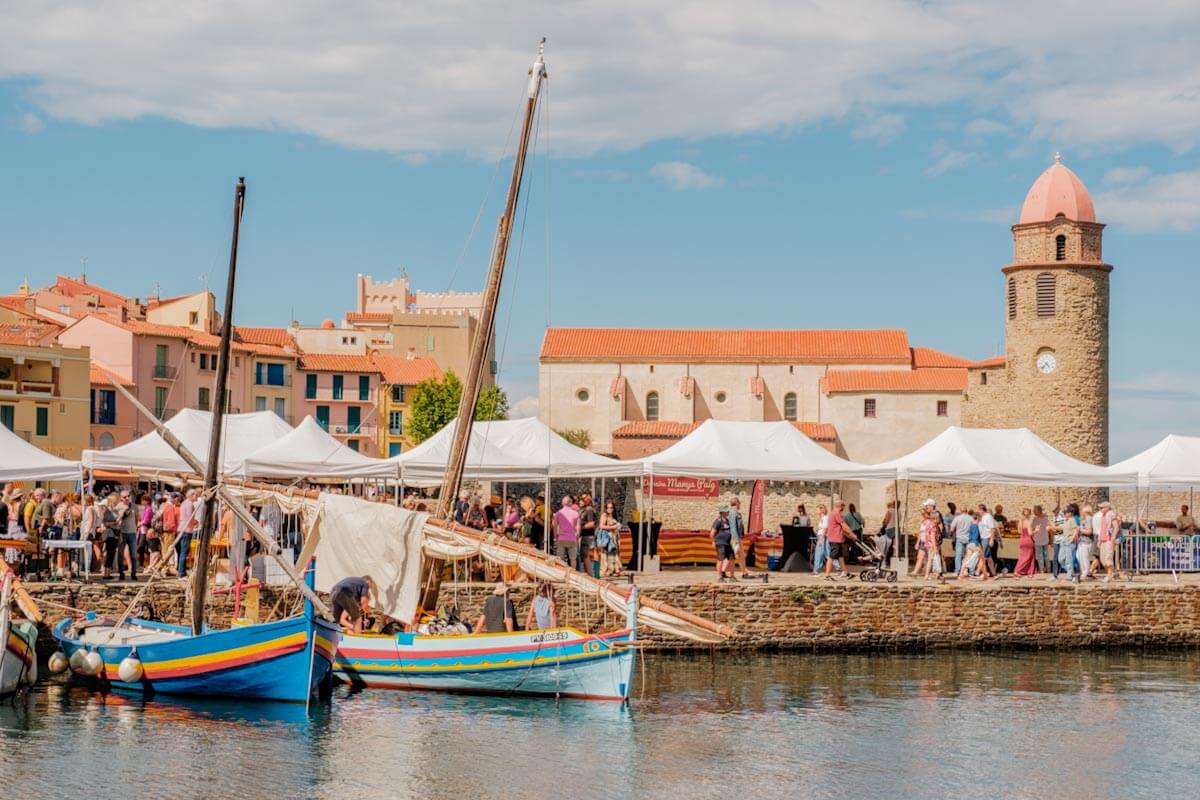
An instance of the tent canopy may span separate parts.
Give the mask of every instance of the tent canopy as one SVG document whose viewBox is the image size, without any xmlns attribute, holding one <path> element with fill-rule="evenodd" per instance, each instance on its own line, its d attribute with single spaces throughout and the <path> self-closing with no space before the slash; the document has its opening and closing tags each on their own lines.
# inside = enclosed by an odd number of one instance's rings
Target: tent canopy
<svg viewBox="0 0 1200 800">
<path fill-rule="evenodd" d="M 640 459 L 647 472 L 655 475 L 750 480 L 812 481 L 895 479 L 895 468 L 859 464 L 838 457 L 810 439 L 789 422 L 740 422 L 709 419 L 677 443 L 659 453 Z"/>
<path fill-rule="evenodd" d="M 397 479 L 398 466 L 390 460 L 369 457 L 351 449 L 326 432 L 312 416 L 306 416 L 297 427 L 278 439 L 254 452 L 232 470 L 232 474 L 244 477 L 287 479 L 306 478 L 376 478 Z"/>
<path fill-rule="evenodd" d="M 64 460 L 45 452 L 29 443 L 3 425 L 0 425 L 0 482 L 27 480 L 35 481 L 76 480 L 80 478 L 80 467 L 78 462 Z"/>
<path fill-rule="evenodd" d="M 125 470 L 141 474 L 187 474 L 193 471 L 155 431 L 119 447 L 104 451 L 83 450 L 82 464 L 89 469 Z M 223 423 L 221 471 L 227 473 L 251 454 L 288 434 L 293 429 L 273 411 L 256 412 L 225 415 Z M 207 463 L 212 417 L 211 412 L 184 408 L 164 424 L 203 465 Z"/>
<path fill-rule="evenodd" d="M 949 483 L 1017 484 L 1050 486 L 1101 487 L 1133 484 L 1135 473 L 1091 465 L 1073 458 L 1056 449 L 1027 429 L 977 429 L 952 426 L 915 451 L 881 465 L 895 469 L 900 479 Z"/>
<path fill-rule="evenodd" d="M 643 469 L 637 461 L 617 461 L 575 446 L 535 418 L 512 420 L 474 422 L 472 429 L 464 478 L 475 480 L 543 480 L 549 477 L 606 477 L 640 475 Z M 427 440 L 411 450 L 393 458 L 401 466 L 401 477 L 407 485 L 438 485 L 444 476 L 457 421 L 453 421 Z"/>
<path fill-rule="evenodd" d="M 1167 436 L 1151 448 L 1109 467 L 1109 471 L 1116 474 L 1135 473 L 1141 486 L 1200 486 L 1200 437 L 1175 435 Z"/>
</svg>

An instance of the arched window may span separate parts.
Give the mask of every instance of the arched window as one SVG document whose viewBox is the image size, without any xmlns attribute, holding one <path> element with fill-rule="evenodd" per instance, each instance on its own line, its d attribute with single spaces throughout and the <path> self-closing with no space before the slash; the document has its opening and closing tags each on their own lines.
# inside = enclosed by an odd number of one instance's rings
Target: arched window
<svg viewBox="0 0 1200 800">
<path fill-rule="evenodd" d="M 784 407 L 783 411 L 785 420 L 790 421 L 797 421 L 797 395 L 794 393 L 787 393 L 784 397 Z"/>
<path fill-rule="evenodd" d="M 103 451 L 112 449 L 114 445 L 114 438 L 111 433 L 105 432 L 99 436 L 99 449 Z"/>
<path fill-rule="evenodd" d="M 1015 278 L 1009 276 L 1007 288 L 1008 319 L 1012 320 L 1016 318 L 1017 312 L 1017 294 Z"/>
<path fill-rule="evenodd" d="M 1056 280 L 1054 274 L 1047 272 L 1043 272 L 1036 277 L 1036 295 L 1037 315 L 1042 318 L 1055 316 L 1056 304 Z"/>
<path fill-rule="evenodd" d="M 646 401 L 645 416 L 647 421 L 657 421 L 659 418 L 659 393 L 651 391 L 646 396 Z"/>
<path fill-rule="evenodd" d="M 1061 234 L 1056 237 L 1056 242 L 1055 261 L 1064 261 L 1066 258 L 1066 236 Z"/>
</svg>

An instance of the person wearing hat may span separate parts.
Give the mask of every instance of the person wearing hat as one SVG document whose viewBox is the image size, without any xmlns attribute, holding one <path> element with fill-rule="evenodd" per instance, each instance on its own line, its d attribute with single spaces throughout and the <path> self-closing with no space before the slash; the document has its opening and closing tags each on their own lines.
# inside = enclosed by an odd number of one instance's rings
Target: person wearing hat
<svg viewBox="0 0 1200 800">
<path fill-rule="evenodd" d="M 494 633 L 513 632 L 516 628 L 515 624 L 516 616 L 515 606 L 508 594 L 507 584 L 498 581 L 491 596 L 486 599 L 483 610 L 476 622 L 473 632 L 480 633 Z"/>
<path fill-rule="evenodd" d="M 6 521 L 3 531 L 7 539 L 23 539 L 27 536 L 23 527 L 22 512 L 24 493 L 20 486 L 9 489 L 8 501 L 4 504 L 6 510 L 5 515 Z M 5 548 L 4 555 L 5 560 L 9 562 L 15 562 L 19 559 L 21 552 L 15 548 Z"/>
<path fill-rule="evenodd" d="M 1116 532 L 1119 528 L 1119 519 L 1113 511 L 1110 501 L 1102 501 L 1093 519 L 1093 529 L 1099 551 L 1099 560 L 1106 574 L 1103 582 L 1110 582 L 1115 575 L 1115 552 Z"/>
<path fill-rule="evenodd" d="M 734 580 L 733 565 L 734 552 L 732 545 L 732 532 L 729 519 L 730 509 L 729 505 L 721 505 L 718 510 L 718 516 L 714 521 L 710 530 L 710 534 L 716 553 L 718 582 L 723 582 L 727 579 Z"/>
</svg>

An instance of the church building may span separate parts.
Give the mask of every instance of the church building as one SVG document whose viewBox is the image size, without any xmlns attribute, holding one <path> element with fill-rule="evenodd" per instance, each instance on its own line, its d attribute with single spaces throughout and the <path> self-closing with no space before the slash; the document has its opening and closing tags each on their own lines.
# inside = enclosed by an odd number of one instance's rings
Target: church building
<svg viewBox="0 0 1200 800">
<path fill-rule="evenodd" d="M 592 450 L 627 459 L 665 449 L 708 418 L 735 420 L 786 420 L 842 457 L 875 464 L 910 452 L 953 424 L 974 427 L 1026 427 L 1071 456 L 1096 464 L 1108 463 L 1108 346 L 1110 266 L 1102 262 L 1102 230 L 1086 187 L 1057 157 L 1030 188 L 1013 231 L 1014 250 L 1011 262 L 1002 267 L 996 295 L 1005 321 L 1006 355 L 977 361 L 912 344 L 903 330 L 769 330 L 548 328 L 540 352 L 539 417 L 554 429 L 585 431 Z M 858 498 L 868 515 L 879 516 L 888 487 L 864 485 Z"/>
</svg>

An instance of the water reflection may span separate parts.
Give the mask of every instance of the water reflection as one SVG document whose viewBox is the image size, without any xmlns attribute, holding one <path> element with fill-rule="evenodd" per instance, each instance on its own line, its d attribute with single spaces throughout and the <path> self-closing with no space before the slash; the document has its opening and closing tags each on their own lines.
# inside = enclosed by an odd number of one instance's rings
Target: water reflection
<svg viewBox="0 0 1200 800">
<path fill-rule="evenodd" d="M 220 701 L 147 701 L 138 696 L 108 696 L 62 684 L 46 684 L 13 702 L 0 702 L 0 774 L 14 795 L 158 796 L 395 797 L 838 797 L 1192 797 L 1191 721 L 1200 709 L 1200 657 L 1191 654 L 1159 655 L 1073 653 L 989 655 L 946 653 L 923 656 L 651 656 L 638 677 L 632 710 L 611 704 L 339 690 L 332 705 L 306 714 L 301 706 Z"/>
</svg>

